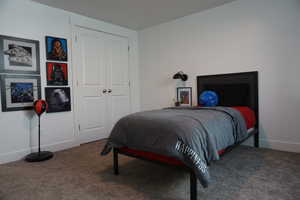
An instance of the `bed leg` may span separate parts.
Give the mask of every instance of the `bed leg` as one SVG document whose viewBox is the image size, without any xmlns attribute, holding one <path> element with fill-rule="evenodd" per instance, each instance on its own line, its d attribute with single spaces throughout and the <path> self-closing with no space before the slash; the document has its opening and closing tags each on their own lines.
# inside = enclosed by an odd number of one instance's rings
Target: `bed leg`
<svg viewBox="0 0 300 200">
<path fill-rule="evenodd" d="M 197 179 L 195 173 L 191 171 L 190 174 L 190 200 L 197 200 Z"/>
<path fill-rule="evenodd" d="M 257 132 L 254 136 L 254 146 L 257 148 L 259 148 L 259 132 Z"/>
<path fill-rule="evenodd" d="M 113 156 L 114 162 L 113 160 L 114 164 L 114 173 L 115 175 L 119 175 L 119 171 L 118 160 L 118 150 L 119 149 L 115 148 L 113 150 Z"/>
</svg>

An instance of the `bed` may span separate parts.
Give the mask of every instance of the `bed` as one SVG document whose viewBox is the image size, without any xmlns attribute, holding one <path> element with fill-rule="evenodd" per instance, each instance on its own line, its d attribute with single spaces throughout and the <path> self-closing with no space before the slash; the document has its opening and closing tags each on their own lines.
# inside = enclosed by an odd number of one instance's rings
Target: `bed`
<svg viewBox="0 0 300 200">
<path fill-rule="evenodd" d="M 255 148 L 259 146 L 259 137 L 258 126 L 259 122 L 258 89 L 258 72 L 252 72 L 199 76 L 197 78 L 197 97 L 205 90 L 214 90 L 219 96 L 219 107 L 215 108 L 171 108 L 164 110 L 144 112 L 140 114 L 136 114 L 132 115 L 131 120 L 120 120 L 112 131 L 117 134 L 111 134 L 109 141 L 103 150 L 101 155 L 105 155 L 113 150 L 114 174 L 119 175 L 118 155 L 120 154 L 162 164 L 176 166 L 188 171 L 190 174 L 190 200 L 197 200 L 197 178 L 204 187 L 208 186 L 209 173 L 207 167 L 212 160 L 216 160 L 230 151 L 236 146 L 253 136 Z M 178 132 L 188 138 L 182 138 L 173 140 L 176 137 L 169 132 Z M 125 136 L 120 133 L 124 131 L 130 127 Z M 150 135 L 142 132 L 149 132 L 149 128 L 153 130 Z M 142 137 L 149 137 L 144 142 Z M 160 129 L 164 134 L 159 135 Z M 169 142 L 162 143 L 164 139 Z M 130 142 L 126 143 L 127 140 L 133 140 Z M 202 121 L 198 122 L 199 117 Z M 193 135 L 189 133 L 193 131 Z M 178 122 L 180 119 L 182 123 Z M 115 135 L 119 136 L 114 138 Z"/>
</svg>

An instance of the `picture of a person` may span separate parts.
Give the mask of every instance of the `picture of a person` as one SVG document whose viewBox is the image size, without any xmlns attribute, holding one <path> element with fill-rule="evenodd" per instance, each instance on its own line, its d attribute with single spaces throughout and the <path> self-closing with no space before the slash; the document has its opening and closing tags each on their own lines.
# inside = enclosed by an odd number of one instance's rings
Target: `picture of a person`
<svg viewBox="0 0 300 200">
<path fill-rule="evenodd" d="M 184 104 L 189 104 L 189 93 L 185 91 L 182 91 L 180 95 L 181 103 Z"/>
<path fill-rule="evenodd" d="M 65 80 L 64 73 L 60 65 L 59 64 L 55 64 L 54 66 L 53 64 L 53 70 L 51 76 L 52 80 L 56 82 L 61 82 L 62 84 Z"/>
<path fill-rule="evenodd" d="M 47 84 L 50 85 L 68 85 L 68 67 L 67 63 L 49 62 L 46 63 L 47 75 Z"/>
<path fill-rule="evenodd" d="M 52 47 L 50 52 L 47 53 L 49 53 L 48 58 L 48 59 L 57 60 L 66 61 L 67 59 L 67 54 L 63 47 L 62 42 L 58 39 L 54 39 L 53 41 L 52 39 L 51 47 Z"/>
</svg>

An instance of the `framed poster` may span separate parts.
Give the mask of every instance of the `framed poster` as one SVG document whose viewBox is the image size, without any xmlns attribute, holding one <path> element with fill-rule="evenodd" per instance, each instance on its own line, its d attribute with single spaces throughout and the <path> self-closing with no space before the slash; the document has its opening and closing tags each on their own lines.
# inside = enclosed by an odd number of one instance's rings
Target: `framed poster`
<svg viewBox="0 0 300 200">
<path fill-rule="evenodd" d="M 177 100 L 180 104 L 180 106 L 192 106 L 192 88 L 190 87 L 178 87 L 177 90 Z"/>
<path fill-rule="evenodd" d="M 40 81 L 40 77 L 38 76 L 11 75 L 0 75 L 1 87 L 1 93 L 2 111 L 5 112 L 10 111 L 27 110 L 32 109 L 34 101 L 41 98 Z"/>
<path fill-rule="evenodd" d="M 46 63 L 47 81 L 47 85 L 54 85 L 58 86 L 63 85 L 68 85 L 68 67 L 67 63 L 60 63 L 52 62 L 48 62 Z"/>
<path fill-rule="evenodd" d="M 45 90 L 45 95 L 46 101 L 48 104 L 48 109 L 47 113 L 62 112 L 67 111 L 71 111 L 71 107 L 70 88 L 68 87 L 46 87 Z"/>
<path fill-rule="evenodd" d="M 0 35 L 0 73 L 29 74 L 40 74 L 40 64 L 39 45 L 39 41 L 12 37 Z"/>
<path fill-rule="evenodd" d="M 46 36 L 46 54 L 47 60 L 62 61 L 68 61 L 68 57 L 67 40 L 62 38 L 58 38 L 50 36 Z"/>
</svg>

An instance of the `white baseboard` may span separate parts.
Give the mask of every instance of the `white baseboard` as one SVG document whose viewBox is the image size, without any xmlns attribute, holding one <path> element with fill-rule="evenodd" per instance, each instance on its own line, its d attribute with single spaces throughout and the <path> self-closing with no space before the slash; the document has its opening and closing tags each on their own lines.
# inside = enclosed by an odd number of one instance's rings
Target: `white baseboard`
<svg viewBox="0 0 300 200">
<path fill-rule="evenodd" d="M 38 149 L 38 147 L 32 147 L 30 148 L 18 151 L 11 152 L 3 154 L 0 154 L 0 164 L 2 164 L 19 160 L 23 159 L 25 156 L 32 152 L 36 152 Z M 41 149 L 44 150 L 48 150 L 54 152 L 63 150 L 78 146 L 79 146 L 78 142 L 77 142 L 74 140 L 68 140 L 58 143 L 51 144 L 49 145 L 45 145 L 41 146 Z"/>
<path fill-rule="evenodd" d="M 62 142 L 61 142 L 48 145 L 45 145 L 41 146 L 41 150 L 45 150 L 54 152 L 63 150 L 78 146 L 80 145 L 79 143 L 74 140 L 67 140 Z M 31 152 L 35 152 L 38 151 L 38 146 L 34 146 L 36 147 L 31 147 Z"/>
<path fill-rule="evenodd" d="M 3 154 L 0 154 L 0 164 L 8 163 L 11 162 L 23 159 L 23 158 L 31 152 L 30 149 L 23 149 L 23 150 L 11 152 Z"/>
<path fill-rule="evenodd" d="M 78 143 L 81 144 L 83 144 L 95 141 L 101 140 L 109 137 L 110 136 L 106 136 L 106 137 L 101 135 L 100 137 L 99 134 L 100 133 L 95 133 L 97 134 L 92 135 L 94 134 L 85 135 L 81 137 L 79 135 L 78 139 Z"/>
<path fill-rule="evenodd" d="M 260 139 L 260 147 L 277 150 L 283 151 L 292 152 L 300 153 L 300 143 L 285 142 L 285 141 L 272 140 Z M 251 138 L 244 142 L 243 145 L 252 146 L 253 146 L 253 139 L 251 136 Z"/>
<path fill-rule="evenodd" d="M 300 153 L 300 143 L 296 143 L 288 142 L 273 140 L 260 140 L 261 146 L 267 148 L 279 150 L 284 151 Z"/>
<path fill-rule="evenodd" d="M 283 151 L 293 152 L 300 153 L 300 143 L 282 142 L 283 141 L 272 140 L 268 140 L 260 139 L 260 147 L 266 148 Z M 0 154 L 0 164 L 2 164 L 19 160 L 23 159 L 23 158 L 31 152 L 33 152 L 37 151 L 38 147 L 33 147 L 27 149 L 11 152 L 3 154 Z M 81 145 L 75 140 L 67 140 L 69 141 L 65 141 L 58 143 L 51 144 L 49 145 L 45 145 L 40 148 L 43 150 L 47 150 L 55 152 L 67 149 Z M 253 138 L 250 138 L 250 139 L 244 142 L 243 145 L 252 146 L 253 146 Z"/>
</svg>

